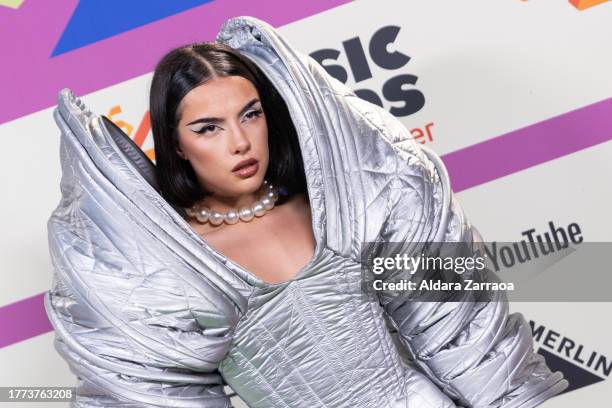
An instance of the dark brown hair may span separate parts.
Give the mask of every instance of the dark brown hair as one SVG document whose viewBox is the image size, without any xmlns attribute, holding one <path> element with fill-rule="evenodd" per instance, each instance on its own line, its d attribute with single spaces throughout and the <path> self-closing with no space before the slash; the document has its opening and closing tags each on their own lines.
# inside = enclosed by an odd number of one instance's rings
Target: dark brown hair
<svg viewBox="0 0 612 408">
<path fill-rule="evenodd" d="M 216 76 L 240 76 L 248 80 L 255 86 L 260 98 L 267 122 L 268 130 L 269 162 L 265 177 L 271 184 L 283 187 L 289 194 L 307 192 L 303 161 L 295 128 L 293 124 L 286 104 L 274 86 L 255 64 L 234 49 L 226 45 L 217 43 L 196 43 L 177 48 L 166 54 L 156 66 L 150 90 L 150 113 L 155 152 L 156 176 L 161 195 L 172 205 L 185 208 L 190 207 L 197 201 L 209 194 L 201 186 L 189 161 L 183 159 L 177 154 L 178 142 L 177 126 L 179 118 L 177 110 L 181 101 L 189 91 Z M 287 195 L 280 195 L 277 205 L 286 200 Z"/>
</svg>

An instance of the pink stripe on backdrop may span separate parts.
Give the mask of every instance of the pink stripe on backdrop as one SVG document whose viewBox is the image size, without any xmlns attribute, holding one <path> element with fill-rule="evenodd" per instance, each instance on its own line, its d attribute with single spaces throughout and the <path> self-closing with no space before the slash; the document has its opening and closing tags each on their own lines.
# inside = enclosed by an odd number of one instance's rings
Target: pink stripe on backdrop
<svg viewBox="0 0 612 408">
<path fill-rule="evenodd" d="M 54 105 L 58 91 L 69 86 L 77 95 L 84 95 L 152 71 L 157 61 L 169 50 L 179 45 L 196 41 L 213 41 L 222 23 L 230 17 L 246 15 L 257 17 L 275 26 L 281 26 L 351 1 L 349 0 L 318 0 L 283 2 L 276 0 L 217 0 L 58 56 L 49 58 L 79 0 L 66 0 L 59 2 L 50 2 L 46 0 L 28 0 L 17 10 L 0 10 L 0 49 L 3 53 L 0 68 L 0 88 L 3 94 L 9 96 L 0 110 L 0 124 Z"/>
<path fill-rule="evenodd" d="M 604 142 L 612 139 L 612 98 L 594 104 L 468 147 L 441 157 L 446 165 L 451 178 L 451 184 L 454 191 L 458 192 L 520 171 Z M 42 303 L 43 293 L 31 298 L 0 308 L 0 348 L 52 330 Z"/>
<path fill-rule="evenodd" d="M 53 330 L 45 311 L 43 302 L 44 292 L 37 295 L 27 298 L 0 308 L 0 348 L 46 333 Z"/>
<path fill-rule="evenodd" d="M 458 192 L 520 171 L 598 144 L 612 139 L 612 98 L 610 98 L 587 106 L 482 142 L 445 155 L 443 159 L 449 173 L 453 191 Z"/>
</svg>

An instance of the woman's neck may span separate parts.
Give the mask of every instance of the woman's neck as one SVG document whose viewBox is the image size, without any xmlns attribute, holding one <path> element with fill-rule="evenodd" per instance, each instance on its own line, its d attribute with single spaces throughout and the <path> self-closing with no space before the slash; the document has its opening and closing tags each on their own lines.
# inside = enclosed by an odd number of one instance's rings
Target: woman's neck
<svg viewBox="0 0 612 408">
<path fill-rule="evenodd" d="M 263 188 L 262 187 L 252 193 L 244 194 L 237 196 L 222 196 L 214 194 L 207 197 L 200 203 L 214 211 L 218 211 L 224 213 L 231 209 L 238 210 L 243 207 L 250 207 L 256 200 L 260 199 L 263 192 Z"/>
</svg>

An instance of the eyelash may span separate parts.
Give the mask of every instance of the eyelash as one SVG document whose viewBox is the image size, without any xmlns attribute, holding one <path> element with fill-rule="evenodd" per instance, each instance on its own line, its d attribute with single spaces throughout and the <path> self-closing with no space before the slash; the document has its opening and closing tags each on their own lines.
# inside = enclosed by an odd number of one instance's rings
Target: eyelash
<svg viewBox="0 0 612 408">
<path fill-rule="evenodd" d="M 195 130 L 193 131 L 198 134 L 203 134 L 207 132 L 208 131 L 212 131 L 217 126 L 215 125 L 208 125 L 206 126 L 205 126 L 199 130 L 195 131 Z"/>
<path fill-rule="evenodd" d="M 251 118 L 259 116 L 263 113 L 263 110 L 261 108 L 249 112 L 244 116 L 247 116 L 253 114 L 255 114 L 249 117 L 250 118 Z"/>
<path fill-rule="evenodd" d="M 210 124 L 206 126 L 205 126 L 201 129 L 197 131 L 193 131 L 198 134 L 203 134 L 207 132 L 208 131 L 213 131 L 216 126 L 217 128 L 217 125 Z M 249 120 L 255 117 L 259 117 L 263 112 L 262 108 L 248 112 L 245 116 L 248 116 Z"/>
</svg>

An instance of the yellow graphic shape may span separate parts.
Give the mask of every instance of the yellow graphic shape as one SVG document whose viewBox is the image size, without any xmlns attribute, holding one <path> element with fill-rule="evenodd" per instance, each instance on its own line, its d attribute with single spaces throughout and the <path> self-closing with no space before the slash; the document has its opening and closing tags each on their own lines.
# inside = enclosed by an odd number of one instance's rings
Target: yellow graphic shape
<svg viewBox="0 0 612 408">
<path fill-rule="evenodd" d="M 0 6 L 4 6 L 16 9 L 19 8 L 24 1 L 25 0 L 0 0 Z"/>
<path fill-rule="evenodd" d="M 150 148 L 145 151 L 146 156 L 152 161 L 155 162 L 155 152 L 154 148 Z"/>
<path fill-rule="evenodd" d="M 133 130 L 133 126 L 130 124 L 122 120 L 115 120 L 114 121 L 113 116 L 117 115 L 122 112 L 120 105 L 116 105 L 111 108 L 108 113 L 107 117 L 126 133 L 130 137 Z"/>
<path fill-rule="evenodd" d="M 570 3 L 575 6 L 578 10 L 582 10 L 610 1 L 608 0 L 570 0 Z"/>
</svg>

